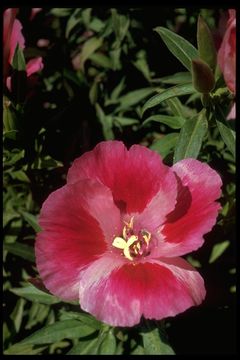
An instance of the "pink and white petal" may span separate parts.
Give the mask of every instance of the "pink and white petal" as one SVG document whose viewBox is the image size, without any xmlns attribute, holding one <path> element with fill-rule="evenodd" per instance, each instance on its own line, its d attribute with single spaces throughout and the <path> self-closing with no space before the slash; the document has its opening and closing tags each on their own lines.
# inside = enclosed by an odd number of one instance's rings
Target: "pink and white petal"
<svg viewBox="0 0 240 360">
<path fill-rule="evenodd" d="M 234 101 L 234 104 L 233 104 L 229 113 L 227 117 L 227 120 L 236 119 L 236 104 Z"/>
<path fill-rule="evenodd" d="M 122 142 L 118 141 L 108 141 L 99 143 L 92 151 L 86 153 L 75 161 L 69 171 L 67 181 L 72 184 L 82 178 L 91 178 L 96 179 L 111 189 L 115 201 L 120 206 L 128 213 L 141 212 L 160 188 L 162 180 L 168 172 L 168 168 L 163 164 L 160 156 L 156 153 L 143 146 L 137 145 L 132 146 L 128 151 Z"/>
<path fill-rule="evenodd" d="M 65 186 L 51 194 L 44 203 L 41 211 L 39 221 L 42 231 L 38 234 L 35 247 L 37 267 L 41 277 L 46 287 L 54 294 L 64 299 L 76 299 L 78 296 L 79 278 L 80 270 L 93 261 L 106 251 L 108 246 L 107 239 L 111 245 L 116 232 L 119 232 L 120 224 L 120 218 L 119 211 L 114 204 L 112 199 L 111 192 L 101 184 L 91 180 L 83 180 L 75 184 Z"/>
<path fill-rule="evenodd" d="M 18 44 L 21 49 L 24 49 L 25 47 L 25 39 L 22 33 L 22 25 L 19 20 L 15 19 L 13 25 L 12 32 L 10 40 L 10 48 L 9 59 L 9 63 L 12 64 L 12 62 L 17 44 Z"/>
<path fill-rule="evenodd" d="M 166 263 L 158 261 L 133 264 L 122 264 L 119 258 L 117 263 L 111 262 L 111 258 L 103 257 L 91 265 L 85 270 L 83 270 L 80 282 L 80 306 L 86 311 L 91 313 L 98 319 L 113 326 L 132 326 L 139 323 L 142 315 L 146 318 L 160 320 L 167 317 L 176 315 L 195 305 L 199 305 L 205 297 L 205 290 L 203 280 L 197 271 L 182 259 L 172 259 L 172 263 Z"/>
<path fill-rule="evenodd" d="M 188 253 L 197 249 L 203 244 L 204 240 L 203 235 L 209 232 L 216 222 L 218 212 L 221 206 L 215 200 L 219 198 L 221 194 L 221 190 L 222 182 L 220 177 L 217 172 L 208 165 L 197 160 L 191 159 L 184 159 L 175 164 L 172 168 L 179 178 L 179 194 L 175 210 L 169 214 L 166 222 L 155 235 L 158 239 L 158 243 L 151 253 L 151 257 L 167 256 L 168 257 L 179 256 Z"/>
<path fill-rule="evenodd" d="M 31 76 L 32 74 L 42 70 L 44 66 L 43 64 L 42 57 L 39 57 L 29 60 L 26 66 L 27 77 Z"/>
<path fill-rule="evenodd" d="M 134 225 L 137 232 L 143 229 L 145 229 L 152 233 L 156 232 L 159 227 L 165 222 L 168 214 L 175 208 L 177 195 L 177 182 L 176 177 L 174 173 L 171 168 L 168 168 L 165 174 L 161 180 L 160 190 L 156 193 L 141 214 L 134 214 Z"/>
</svg>

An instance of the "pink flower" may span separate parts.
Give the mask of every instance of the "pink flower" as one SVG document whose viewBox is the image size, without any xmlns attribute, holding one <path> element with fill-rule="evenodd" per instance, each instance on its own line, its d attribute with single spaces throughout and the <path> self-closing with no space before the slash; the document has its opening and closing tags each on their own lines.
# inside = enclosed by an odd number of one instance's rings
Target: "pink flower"
<svg viewBox="0 0 240 360">
<path fill-rule="evenodd" d="M 30 20 L 33 20 L 37 13 L 41 12 L 42 10 L 42 8 L 32 8 L 30 18 Z"/>
<path fill-rule="evenodd" d="M 236 11 L 232 9 L 229 12 L 229 19 L 227 25 L 227 27 L 222 43 L 218 52 L 218 62 L 221 69 L 223 73 L 225 81 L 230 90 L 235 94 L 236 88 Z"/>
<path fill-rule="evenodd" d="M 12 63 L 14 55 L 17 45 L 22 49 L 26 48 L 25 47 L 25 39 L 22 33 L 22 25 L 19 20 L 15 19 L 18 9 L 10 9 L 6 9 L 4 13 L 4 29 L 3 34 L 4 56 L 4 79 L 6 79 L 6 85 L 11 92 L 11 78 L 9 75 L 7 78 L 9 67 Z M 43 66 L 42 57 L 38 57 L 30 60 L 26 65 L 26 70 L 28 78 L 34 73 L 42 70 Z"/>
<path fill-rule="evenodd" d="M 15 19 L 18 9 L 16 8 L 10 8 L 12 9 L 7 9 L 4 11 L 3 18 L 3 43 L 4 51 L 3 49 L 4 74 L 4 78 L 6 78 L 8 71 L 9 66 L 12 62 L 17 43 L 22 50 L 25 46 L 25 40 L 22 34 L 22 26 L 19 20 Z"/>
<path fill-rule="evenodd" d="M 204 242 L 203 235 L 210 231 L 215 223 L 220 205 L 214 201 L 220 197 L 222 183 L 218 174 L 206 164 L 194 159 L 185 159 L 170 167 L 164 165 L 159 155 L 143 146 L 133 145 L 128 151 L 121 141 L 106 141 L 99 144 L 91 151 L 76 159 L 68 173 L 66 185 L 51 194 L 44 203 L 41 210 L 39 221 L 42 231 L 38 234 L 35 247 L 37 267 L 46 288 L 59 297 L 68 300 L 79 299 L 82 309 L 92 314 L 100 320 L 113 326 L 132 326 L 140 322 L 141 316 L 151 319 L 160 319 L 176 315 L 195 305 L 199 305 L 205 297 L 204 281 L 198 272 L 180 256 L 199 248 Z"/>
</svg>

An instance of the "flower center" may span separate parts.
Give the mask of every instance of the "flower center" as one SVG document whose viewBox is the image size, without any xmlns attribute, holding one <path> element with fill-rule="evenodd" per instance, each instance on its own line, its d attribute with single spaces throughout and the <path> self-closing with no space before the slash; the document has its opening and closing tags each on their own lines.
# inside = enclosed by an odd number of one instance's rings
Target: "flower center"
<svg viewBox="0 0 240 360">
<path fill-rule="evenodd" d="M 119 249 L 123 250 L 123 255 L 128 259 L 132 261 L 136 258 L 149 255 L 150 251 L 149 250 L 149 243 L 151 239 L 151 233 L 146 230 L 140 230 L 137 235 L 134 234 L 133 227 L 133 221 L 134 217 L 133 216 L 127 224 L 125 221 L 125 225 L 123 228 L 122 237 L 115 237 L 112 243 L 113 246 Z"/>
</svg>

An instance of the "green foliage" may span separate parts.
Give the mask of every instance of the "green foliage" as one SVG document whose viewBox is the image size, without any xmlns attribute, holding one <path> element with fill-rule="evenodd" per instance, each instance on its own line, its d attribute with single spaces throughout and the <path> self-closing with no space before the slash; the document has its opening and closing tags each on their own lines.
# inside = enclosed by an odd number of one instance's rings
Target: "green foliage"
<svg viewBox="0 0 240 360">
<path fill-rule="evenodd" d="M 177 59 L 190 71 L 191 71 L 191 62 L 193 59 L 198 57 L 198 52 L 197 50 L 192 44 L 182 37 L 171 31 L 163 27 L 158 27 L 154 29 L 161 37 L 164 42 L 168 48 Z"/>
</svg>

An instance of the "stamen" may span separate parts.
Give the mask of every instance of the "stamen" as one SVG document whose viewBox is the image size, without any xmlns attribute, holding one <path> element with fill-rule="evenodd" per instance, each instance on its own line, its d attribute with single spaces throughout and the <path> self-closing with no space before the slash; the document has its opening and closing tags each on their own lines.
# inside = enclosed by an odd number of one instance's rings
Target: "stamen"
<svg viewBox="0 0 240 360">
<path fill-rule="evenodd" d="M 112 243 L 113 246 L 119 249 L 123 250 L 123 255 L 128 259 L 132 261 L 134 258 L 139 257 L 145 256 L 149 254 L 149 248 L 148 250 L 150 239 L 151 241 L 151 233 L 146 230 L 142 230 L 138 232 L 138 236 L 133 234 L 133 223 L 134 217 L 132 217 L 128 223 L 124 222 L 126 224 L 123 228 L 123 237 L 115 237 Z"/>
</svg>

